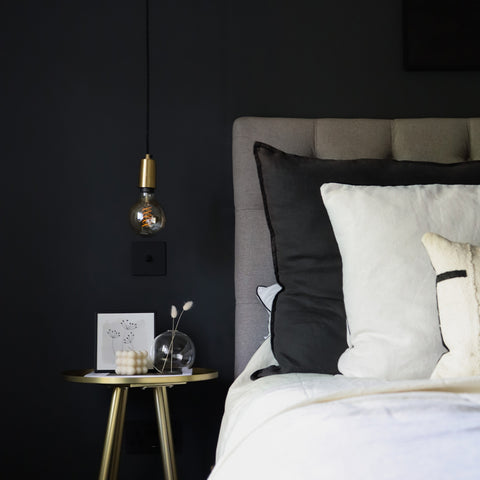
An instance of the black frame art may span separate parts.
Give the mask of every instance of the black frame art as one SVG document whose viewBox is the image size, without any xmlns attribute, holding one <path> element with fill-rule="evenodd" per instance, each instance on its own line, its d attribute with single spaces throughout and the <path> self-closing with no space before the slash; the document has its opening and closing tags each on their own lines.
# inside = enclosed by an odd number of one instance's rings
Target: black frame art
<svg viewBox="0 0 480 480">
<path fill-rule="evenodd" d="M 480 70 L 480 36 L 478 27 L 480 18 L 480 2 L 476 0 L 403 0 L 403 34 L 404 66 L 406 70 Z"/>
</svg>

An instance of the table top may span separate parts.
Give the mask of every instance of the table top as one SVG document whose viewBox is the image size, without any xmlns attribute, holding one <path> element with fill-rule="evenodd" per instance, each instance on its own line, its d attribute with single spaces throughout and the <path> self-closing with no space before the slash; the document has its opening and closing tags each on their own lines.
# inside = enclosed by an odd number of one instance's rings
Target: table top
<svg viewBox="0 0 480 480">
<path fill-rule="evenodd" d="M 94 369 L 70 370 L 62 372 L 64 379 L 71 382 L 112 385 L 117 385 L 139 387 L 171 386 L 173 385 L 214 379 L 218 377 L 218 371 L 204 368 L 193 368 L 192 374 L 183 375 L 163 375 L 152 373 L 141 375 L 116 375 L 115 373 L 95 372 Z"/>
</svg>

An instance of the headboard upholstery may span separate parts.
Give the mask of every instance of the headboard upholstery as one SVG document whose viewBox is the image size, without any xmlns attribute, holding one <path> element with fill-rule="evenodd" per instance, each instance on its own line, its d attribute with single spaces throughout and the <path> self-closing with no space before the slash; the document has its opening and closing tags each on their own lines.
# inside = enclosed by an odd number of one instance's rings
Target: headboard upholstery
<svg viewBox="0 0 480 480">
<path fill-rule="evenodd" d="M 261 141 L 289 153 L 320 158 L 340 160 L 359 158 L 390 159 L 452 163 L 480 159 L 480 118 L 350 119 L 327 118 L 317 119 L 242 117 L 235 120 L 233 127 L 233 170 L 235 213 L 235 285 L 236 307 L 235 332 L 235 376 L 240 373 L 267 333 L 267 319 L 265 311 L 256 297 L 256 286 L 275 283 L 270 240 L 253 152 L 254 141 Z"/>
</svg>

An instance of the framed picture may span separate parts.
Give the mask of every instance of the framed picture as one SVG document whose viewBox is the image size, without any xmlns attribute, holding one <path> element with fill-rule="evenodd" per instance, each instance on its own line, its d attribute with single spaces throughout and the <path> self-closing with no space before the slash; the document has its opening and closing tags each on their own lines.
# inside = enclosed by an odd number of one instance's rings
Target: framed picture
<svg viewBox="0 0 480 480">
<path fill-rule="evenodd" d="M 154 339 L 154 312 L 149 312 L 145 313 L 96 313 L 96 343 L 95 370 L 98 372 L 111 372 L 115 371 L 115 361 L 116 351 L 121 350 L 145 350 L 149 351 Z"/>
<path fill-rule="evenodd" d="M 403 0 L 403 24 L 404 62 L 406 70 L 480 70 L 480 36 L 478 32 L 478 20 L 480 13 L 480 2 L 476 0 Z"/>
</svg>

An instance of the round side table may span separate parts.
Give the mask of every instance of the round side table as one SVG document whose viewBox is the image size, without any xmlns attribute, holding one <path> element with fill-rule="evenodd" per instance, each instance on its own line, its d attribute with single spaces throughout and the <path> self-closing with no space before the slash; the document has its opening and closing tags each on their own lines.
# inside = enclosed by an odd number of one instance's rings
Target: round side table
<svg viewBox="0 0 480 480">
<path fill-rule="evenodd" d="M 177 480 L 177 476 L 167 393 L 167 387 L 194 382 L 210 380 L 218 377 L 218 371 L 204 368 L 193 368 L 192 373 L 187 375 L 166 375 L 154 374 L 123 376 L 112 373 L 104 373 L 96 372 L 92 369 L 76 370 L 70 370 L 62 373 L 65 380 L 72 382 L 108 385 L 114 387 L 110 408 L 99 476 L 99 480 L 104 480 L 117 478 L 128 390 L 130 388 L 149 388 L 153 389 L 161 452 L 166 480 Z"/>
</svg>

